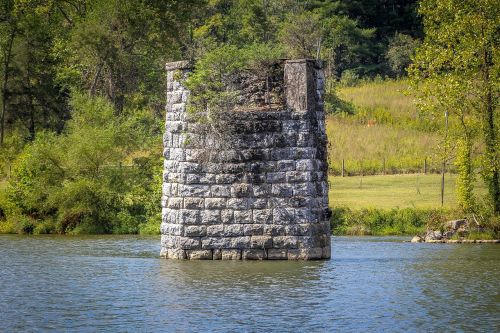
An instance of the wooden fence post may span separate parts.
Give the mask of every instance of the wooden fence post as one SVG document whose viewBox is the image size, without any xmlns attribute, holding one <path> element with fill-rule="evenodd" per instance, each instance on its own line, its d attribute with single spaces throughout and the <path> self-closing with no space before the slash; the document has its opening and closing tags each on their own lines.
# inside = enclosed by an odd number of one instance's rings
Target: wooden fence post
<svg viewBox="0 0 500 333">
<path fill-rule="evenodd" d="M 424 174 L 427 174 L 427 159 L 425 156 L 424 161 Z"/>
<path fill-rule="evenodd" d="M 342 163 L 341 174 L 343 178 L 344 176 L 345 168 L 344 159 L 342 159 Z"/>
</svg>

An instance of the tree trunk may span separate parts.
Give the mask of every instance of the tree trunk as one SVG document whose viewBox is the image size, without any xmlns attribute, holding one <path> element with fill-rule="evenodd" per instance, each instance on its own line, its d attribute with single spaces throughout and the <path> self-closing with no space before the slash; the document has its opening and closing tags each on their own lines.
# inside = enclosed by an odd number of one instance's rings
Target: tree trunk
<svg viewBox="0 0 500 333">
<path fill-rule="evenodd" d="M 490 69 L 492 65 L 491 52 L 489 49 L 485 49 L 483 56 L 483 78 L 486 90 L 485 101 L 485 105 L 484 122 L 483 126 L 487 163 L 486 180 L 488 184 L 489 192 L 492 202 L 495 215 L 500 214 L 500 174 L 498 157 L 496 132 L 495 125 L 495 108 L 492 87 L 493 82 L 490 82 Z"/>
<path fill-rule="evenodd" d="M 4 71 L 2 88 L 1 92 L 2 96 L 2 109 L 0 117 L 0 146 L 2 146 L 4 141 L 5 131 L 5 119 L 7 107 L 7 89 L 9 77 L 9 65 L 11 60 L 12 54 L 12 48 L 15 35 L 15 30 L 16 29 L 12 28 L 7 45 L 7 46 L 4 50 Z"/>
</svg>

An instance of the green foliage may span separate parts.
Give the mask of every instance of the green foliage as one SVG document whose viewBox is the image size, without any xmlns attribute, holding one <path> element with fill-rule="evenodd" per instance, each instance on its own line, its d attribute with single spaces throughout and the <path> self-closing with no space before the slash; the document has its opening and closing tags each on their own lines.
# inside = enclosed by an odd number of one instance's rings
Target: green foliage
<svg viewBox="0 0 500 333">
<path fill-rule="evenodd" d="M 323 33 L 321 27 L 320 19 L 319 15 L 308 11 L 304 11 L 297 14 L 290 14 L 282 25 L 279 37 L 281 42 L 286 50 L 289 57 L 294 58 L 315 58 L 320 44 Z"/>
<path fill-rule="evenodd" d="M 191 92 L 189 111 L 194 116 L 201 117 L 205 120 L 209 119 L 213 120 L 216 112 L 223 110 L 227 111 L 235 107 L 241 99 L 240 83 L 244 75 L 253 77 L 258 81 L 263 82 L 266 89 L 265 100 L 269 100 L 269 79 L 272 74 L 272 66 L 280 56 L 281 50 L 266 43 L 261 44 L 253 44 L 243 49 L 232 45 L 224 45 L 208 52 L 196 62 L 194 70 L 185 81 L 186 86 Z"/>
<path fill-rule="evenodd" d="M 474 177 L 471 154 L 472 156 L 472 142 L 466 138 L 462 139 L 457 142 L 457 155 L 455 159 L 455 165 L 458 173 L 456 191 L 457 201 L 461 209 L 466 212 L 474 211 L 475 203 L 473 189 L 474 191 Z"/>
<path fill-rule="evenodd" d="M 411 59 L 414 55 L 416 49 L 419 45 L 420 41 L 411 37 L 411 36 L 399 33 L 396 33 L 389 43 L 388 49 L 386 54 L 386 58 L 391 69 L 395 76 L 400 77 L 406 74 L 406 70 L 411 63 Z"/>
<path fill-rule="evenodd" d="M 484 148 L 481 166 L 483 178 L 490 188 L 489 195 L 495 214 L 500 213 L 500 165 L 498 136 L 500 121 L 498 102 L 499 97 L 498 82 L 500 72 L 498 50 L 499 43 L 498 34 L 498 24 L 500 20 L 500 4 L 496 1 L 484 0 L 470 1 L 426 0 L 421 2 L 419 12 L 424 16 L 425 36 L 423 44 L 417 51 L 414 62 L 409 71 L 414 90 L 418 98 L 418 104 L 421 110 L 430 117 L 443 120 L 445 112 L 449 117 L 449 129 L 444 136 L 445 140 L 442 145 L 444 158 L 448 158 L 452 152 L 453 144 L 456 140 L 471 141 L 476 132 L 481 133 Z M 461 187 L 467 188 L 467 182 Z M 468 155 L 461 153 L 462 157 Z M 466 182 L 466 177 L 461 178 Z"/>
<path fill-rule="evenodd" d="M 149 217 L 158 216 L 160 198 L 159 191 L 161 181 L 152 175 L 160 174 L 161 163 L 148 155 L 133 158 L 130 166 L 121 166 L 133 151 L 140 151 L 145 143 L 149 144 L 147 131 L 135 132 L 135 128 L 140 128 L 141 122 L 150 123 L 145 114 L 138 113 L 133 117 L 113 117 L 113 107 L 102 98 L 92 98 L 82 95 L 75 95 L 71 102 L 74 113 L 63 135 L 56 135 L 49 133 L 39 135 L 35 141 L 27 146 L 15 161 L 12 178 L 8 190 L 9 200 L 24 217 L 31 219 L 55 220 L 55 223 L 36 224 L 30 229 L 25 218 L 17 222 L 24 233 L 66 232 L 71 233 L 138 233 L 140 224 L 144 223 Z"/>
<path fill-rule="evenodd" d="M 426 230 L 429 224 L 443 223 L 453 215 L 451 212 L 438 209 L 422 209 L 410 208 L 385 210 L 381 209 L 368 209 L 352 210 L 346 207 L 339 207 L 332 210 L 333 214 L 331 220 L 332 233 L 335 235 L 372 235 L 376 236 L 399 235 L 413 235 L 421 233 Z"/>
</svg>

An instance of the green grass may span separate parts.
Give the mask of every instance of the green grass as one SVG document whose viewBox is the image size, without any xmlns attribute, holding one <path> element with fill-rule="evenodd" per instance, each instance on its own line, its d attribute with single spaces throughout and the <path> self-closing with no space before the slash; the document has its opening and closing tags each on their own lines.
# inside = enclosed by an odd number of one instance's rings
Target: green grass
<svg viewBox="0 0 500 333">
<path fill-rule="evenodd" d="M 330 188 L 329 196 L 331 207 L 340 207 L 344 206 L 352 209 L 373 208 L 381 209 L 404 208 L 441 208 L 441 202 L 440 196 L 441 186 L 441 176 L 436 174 L 427 175 L 419 174 L 413 174 L 409 175 L 399 175 L 339 177 L 329 176 Z M 445 174 L 445 189 L 444 204 L 445 208 L 456 208 L 455 189 L 455 185 L 456 175 Z M 476 187 L 476 194 L 483 195 L 487 192 L 482 182 L 477 182 Z"/>
<path fill-rule="evenodd" d="M 412 98 L 404 93 L 408 88 L 408 83 L 403 80 L 386 80 L 382 81 L 367 82 L 355 87 L 344 87 L 339 90 L 338 94 L 341 99 L 358 107 L 371 109 L 382 108 L 390 112 L 396 118 L 403 116 L 410 117 L 417 117 L 417 111 Z"/>
<path fill-rule="evenodd" d="M 341 162 L 345 160 L 345 170 L 348 175 L 362 175 L 412 173 L 422 172 L 425 158 L 427 161 L 428 171 L 435 172 L 440 171 L 440 159 L 437 148 L 442 140 L 440 135 L 436 130 L 440 125 L 420 115 L 413 102 L 413 98 L 402 93 L 409 87 L 405 80 L 386 80 L 388 81 L 365 82 L 355 87 L 345 87 L 338 90 L 337 95 L 344 104 L 350 104 L 349 111 L 333 114 L 327 117 L 327 133 L 329 140 L 329 172 L 339 176 L 341 172 Z"/>
</svg>

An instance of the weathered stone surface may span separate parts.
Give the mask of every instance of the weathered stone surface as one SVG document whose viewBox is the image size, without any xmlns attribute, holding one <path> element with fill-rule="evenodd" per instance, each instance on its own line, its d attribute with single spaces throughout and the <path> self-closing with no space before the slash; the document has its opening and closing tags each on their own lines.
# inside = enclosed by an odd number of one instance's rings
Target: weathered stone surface
<svg viewBox="0 0 500 333">
<path fill-rule="evenodd" d="M 185 226 L 184 231 L 184 236 L 187 237 L 201 237 L 206 235 L 207 230 L 207 226 L 201 225 L 197 225 L 193 226 Z"/>
<path fill-rule="evenodd" d="M 169 249 L 168 248 L 166 257 L 169 259 L 180 259 L 178 260 L 186 259 L 186 254 L 185 250 L 181 249 Z"/>
<path fill-rule="evenodd" d="M 267 259 L 272 260 L 283 260 L 288 259 L 288 250 L 284 249 L 268 249 L 267 255 Z"/>
<path fill-rule="evenodd" d="M 259 248 L 263 249 L 272 248 L 273 246 L 273 238 L 270 236 L 265 235 L 263 236 L 253 236 L 251 237 L 250 248 Z"/>
<path fill-rule="evenodd" d="M 215 260 L 222 260 L 222 250 L 220 249 L 213 249 L 215 250 L 211 250 L 213 251 L 213 255 L 212 259 Z"/>
<path fill-rule="evenodd" d="M 245 260 L 261 260 L 266 259 L 266 252 L 265 250 L 255 249 L 247 249 L 242 251 L 242 259 Z"/>
<path fill-rule="evenodd" d="M 222 249 L 221 252 L 221 256 L 222 260 L 240 260 L 241 258 L 241 253 L 242 251 L 238 249 Z"/>
<path fill-rule="evenodd" d="M 277 236 L 273 237 L 273 244 L 274 248 L 290 249 L 299 247 L 298 246 L 299 240 L 298 236 Z"/>
<path fill-rule="evenodd" d="M 183 199 L 184 204 L 184 208 L 187 209 L 203 209 L 204 207 L 204 200 L 206 199 L 194 197 L 187 197 Z"/>
<path fill-rule="evenodd" d="M 446 222 L 444 227 L 446 228 L 444 229 L 456 231 L 467 226 L 467 220 L 465 219 L 461 219 L 459 220 L 454 220 Z"/>
<path fill-rule="evenodd" d="M 421 237 L 417 235 L 415 236 L 411 239 L 411 243 L 419 243 L 424 241 L 425 240 Z"/>
<path fill-rule="evenodd" d="M 188 259 L 195 260 L 211 260 L 213 259 L 213 255 L 212 250 L 186 250 L 186 255 Z"/>
<path fill-rule="evenodd" d="M 285 105 L 272 110 L 244 110 L 237 112 L 219 113 L 217 123 L 209 125 L 195 122 L 186 114 L 189 92 L 183 85 L 190 71 L 188 62 L 178 62 L 167 65 L 167 98 L 163 156 L 164 166 L 162 191 L 161 256 L 165 258 L 229 260 L 250 259 L 288 259 L 293 260 L 326 259 L 331 257 L 328 200 L 325 123 L 322 98 L 324 76 L 318 62 L 306 60 L 294 60 L 283 63 L 284 74 L 276 86 Z M 263 98 L 260 92 L 243 89 L 245 99 Z"/>
<path fill-rule="evenodd" d="M 321 248 L 308 248 L 304 249 L 289 249 L 288 252 L 288 259 L 291 260 L 310 260 L 321 259 L 323 255 L 323 249 Z"/>
</svg>

